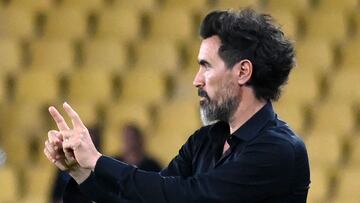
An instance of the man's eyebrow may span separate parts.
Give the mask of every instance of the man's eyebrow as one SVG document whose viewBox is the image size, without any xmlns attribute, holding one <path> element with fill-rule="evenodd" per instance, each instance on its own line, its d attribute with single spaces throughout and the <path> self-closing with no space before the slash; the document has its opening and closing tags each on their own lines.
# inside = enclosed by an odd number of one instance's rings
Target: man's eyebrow
<svg viewBox="0 0 360 203">
<path fill-rule="evenodd" d="M 201 60 L 198 60 L 198 64 L 201 65 L 211 65 L 209 62 L 203 59 L 199 59 Z"/>
</svg>

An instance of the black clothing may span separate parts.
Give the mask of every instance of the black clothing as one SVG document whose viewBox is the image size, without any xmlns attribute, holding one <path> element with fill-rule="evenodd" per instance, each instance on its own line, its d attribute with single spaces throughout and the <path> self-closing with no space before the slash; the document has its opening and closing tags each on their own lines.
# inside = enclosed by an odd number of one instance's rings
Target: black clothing
<svg viewBox="0 0 360 203">
<path fill-rule="evenodd" d="M 78 186 L 74 180 L 70 181 L 67 192 L 64 196 L 64 202 L 72 202 L 70 198 L 85 197 L 99 203 L 121 202 L 182 203 L 204 202 L 209 203 L 265 203 L 305 203 L 310 181 L 309 163 L 305 146 L 303 142 L 283 121 L 279 120 L 273 110 L 271 103 L 269 102 L 234 133 L 230 136 L 228 124 L 223 122 L 201 128 L 192 135 L 180 150 L 178 155 L 171 161 L 168 167 L 159 173 L 146 172 L 105 156 L 101 157 L 97 162 L 95 169 L 88 179 Z M 224 143 L 227 138 L 230 147 L 228 151 L 222 154 Z M 83 202 L 88 202 L 85 198 Z"/>
<path fill-rule="evenodd" d="M 161 167 L 159 163 L 154 159 L 148 156 L 146 156 L 135 166 L 139 169 L 147 171 L 158 172 L 161 170 Z M 124 160 L 123 157 L 119 156 L 115 156 L 117 157 L 113 157 L 117 160 L 122 161 Z"/>
</svg>

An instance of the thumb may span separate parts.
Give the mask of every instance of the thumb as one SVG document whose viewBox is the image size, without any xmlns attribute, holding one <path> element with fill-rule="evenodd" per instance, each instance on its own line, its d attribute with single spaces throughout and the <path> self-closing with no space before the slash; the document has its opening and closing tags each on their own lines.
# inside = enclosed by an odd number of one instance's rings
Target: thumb
<svg viewBox="0 0 360 203">
<path fill-rule="evenodd" d="M 68 148 L 64 147 L 63 149 L 65 157 L 65 162 L 68 168 L 71 170 L 71 168 L 77 164 L 77 161 L 74 154 L 73 150 L 70 148 Z"/>
</svg>

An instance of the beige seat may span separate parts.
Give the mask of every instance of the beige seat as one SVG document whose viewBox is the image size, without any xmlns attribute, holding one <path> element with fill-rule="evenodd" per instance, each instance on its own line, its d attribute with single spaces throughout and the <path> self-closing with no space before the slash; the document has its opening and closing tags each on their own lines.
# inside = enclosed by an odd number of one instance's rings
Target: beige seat
<svg viewBox="0 0 360 203">
<path fill-rule="evenodd" d="M 113 1 L 113 3 L 109 6 L 117 8 L 122 8 L 127 10 L 131 10 L 143 12 L 151 12 L 156 10 L 159 6 L 159 2 L 156 0 L 139 0 L 135 1 L 121 0 L 115 0 L 117 1 Z"/>
<path fill-rule="evenodd" d="M 0 168 L 0 185 L 1 189 L 0 198 L 0 202 L 18 202 L 19 200 L 19 183 L 18 176 L 16 173 L 14 168 L 10 166 L 4 166 Z"/>
<path fill-rule="evenodd" d="M 24 8 L 18 8 L 9 7 L 5 8 L 0 8 L 0 36 L 9 38 L 10 37 L 17 39 L 21 38 L 27 38 L 25 39 L 31 38 L 34 34 L 34 13 Z"/>
<path fill-rule="evenodd" d="M 126 124 L 131 123 L 135 123 L 147 132 L 150 128 L 153 121 L 149 111 L 148 106 L 140 103 L 132 102 L 122 101 L 117 103 L 109 105 L 106 112 L 106 124 L 104 132 L 103 147 L 105 153 L 112 155 L 118 153 L 120 149 L 120 134 L 122 127 Z"/>
<path fill-rule="evenodd" d="M 71 43 L 67 41 L 57 40 L 42 40 L 33 42 L 30 46 L 31 55 L 32 57 L 32 61 L 31 66 L 36 67 L 36 69 L 49 69 L 55 72 L 59 71 L 60 72 L 69 70 L 69 68 L 73 66 L 75 58 L 74 57 L 74 52 L 73 47 Z"/>
<path fill-rule="evenodd" d="M 315 12 L 306 16 L 306 39 L 323 40 L 332 43 L 336 43 L 346 38 L 348 34 L 347 31 L 347 21 L 346 16 L 343 12 L 336 10 L 330 11 L 326 10 L 328 11 L 323 11 Z"/>
<path fill-rule="evenodd" d="M 352 167 L 343 171 L 340 176 L 339 179 L 338 191 L 335 199 L 334 202 L 355 203 L 359 202 L 360 196 L 359 190 L 360 186 L 360 168 L 358 167 Z"/>
<path fill-rule="evenodd" d="M 348 133 L 353 130 L 355 122 L 355 114 L 351 106 L 341 101 L 332 101 L 330 100 L 320 104 L 314 108 L 314 116 L 313 131 L 319 132 L 324 130 L 331 131 L 336 134 L 341 135 L 345 133 Z"/>
<path fill-rule="evenodd" d="M 307 69 L 303 69 L 295 67 L 290 74 L 288 82 L 283 89 L 283 94 L 279 101 L 286 103 L 293 103 L 301 105 L 306 104 L 310 104 L 314 102 L 318 99 L 319 91 L 319 79 L 318 75 L 314 71 Z"/>
<path fill-rule="evenodd" d="M 42 105 L 51 103 L 55 102 L 59 95 L 58 82 L 59 79 L 56 74 L 51 73 L 53 72 L 39 71 L 27 71 L 18 75 L 17 80 L 15 91 L 15 101 L 20 102 L 32 103 L 38 105 Z"/>
<path fill-rule="evenodd" d="M 154 13 L 150 19 L 150 37 L 154 39 L 165 39 L 177 41 L 185 41 L 192 38 L 196 36 L 193 29 L 193 20 L 190 11 L 187 9 L 183 9 L 181 10 L 177 8 L 166 8 Z"/>
<path fill-rule="evenodd" d="M 161 108 L 159 109 L 159 113 L 156 128 L 153 134 L 149 139 L 149 149 L 151 153 L 160 158 L 163 163 L 168 163 L 175 156 L 182 145 L 183 145 L 190 135 L 194 133 L 200 126 L 200 117 L 199 111 L 197 105 L 192 102 L 184 101 L 174 101 L 169 103 L 163 104 Z"/>
<path fill-rule="evenodd" d="M 349 161 L 349 165 L 351 166 L 360 168 L 360 151 L 359 147 L 360 145 L 360 141 L 359 137 L 360 133 L 359 132 L 355 134 L 355 136 L 350 139 L 350 143 L 351 153 Z"/>
<path fill-rule="evenodd" d="M 257 8 L 260 7 L 260 1 L 258 0 L 218 0 L 215 6 L 215 8 L 222 9 L 227 9 L 236 8 L 234 9 L 243 8 L 249 6 Z"/>
<path fill-rule="evenodd" d="M 83 102 L 90 103 L 98 105 L 99 104 L 104 104 L 112 100 L 112 78 L 110 73 L 106 71 L 100 70 L 88 70 L 84 69 L 84 70 L 75 71 L 70 75 L 69 82 L 69 94 L 67 98 L 70 102 Z"/>
<path fill-rule="evenodd" d="M 0 37 L 0 66 L 1 72 L 13 71 L 17 69 L 21 64 L 22 60 L 21 51 L 21 47 L 19 41 L 10 39 L 1 39 Z"/>
<path fill-rule="evenodd" d="M 294 12 L 304 11 L 308 9 L 309 9 L 310 5 L 309 6 L 310 2 L 307 0 L 295 0 L 291 1 L 273 0 L 266 0 L 265 3 L 266 8 L 270 10 L 270 14 L 271 13 L 272 13 L 271 11 L 276 10 L 280 10 Z"/>
<path fill-rule="evenodd" d="M 9 6 L 14 8 L 15 9 L 19 8 L 23 8 L 28 10 L 32 12 L 43 12 L 47 11 L 54 6 L 54 2 L 53 1 L 45 0 L 12 0 Z"/>
<path fill-rule="evenodd" d="M 61 8 L 54 10 L 48 14 L 44 32 L 44 37 L 48 39 L 56 39 L 73 40 L 80 39 L 86 36 L 87 32 L 87 14 L 84 12 L 82 12 L 78 9 L 72 8 L 65 7 L 67 8 Z"/>
<path fill-rule="evenodd" d="M 25 196 L 24 200 L 29 202 L 31 200 L 46 203 L 51 193 L 51 190 L 54 179 L 55 171 L 55 167 L 50 164 L 46 164 L 48 165 L 36 165 L 27 169 L 25 175 Z"/>
<path fill-rule="evenodd" d="M 324 72 L 325 71 L 329 70 L 334 61 L 334 54 L 332 44 L 322 40 L 307 40 L 296 43 L 295 44 L 296 52 L 297 66 L 300 69 L 305 69 L 317 71 L 319 70 Z M 321 53 L 322 54 L 317 54 L 317 53 Z"/>
<path fill-rule="evenodd" d="M 329 186 L 329 179 L 327 171 L 320 168 L 315 167 L 311 167 L 311 182 L 308 194 L 307 202 L 312 203 L 318 203 L 323 202 L 327 195 L 328 190 Z"/>
<path fill-rule="evenodd" d="M 343 70 L 340 71 L 333 76 L 332 81 L 329 88 L 329 96 L 331 100 L 336 101 L 343 104 L 352 105 L 360 101 L 360 93 L 359 89 L 360 85 L 360 70 L 357 68 L 346 70 L 344 66 Z"/>
<path fill-rule="evenodd" d="M 4 106 L 4 114 L 6 118 L 2 120 L 2 132 L 6 134 L 17 134 L 21 136 L 25 134 L 31 134 L 36 133 L 43 129 L 45 125 L 45 119 L 49 119 L 47 111 L 47 106 L 41 106 L 27 102 L 23 102 L 17 103 L 18 102 L 13 102 Z"/>
<path fill-rule="evenodd" d="M 342 1 L 332 0 L 320 0 L 319 3 L 317 10 L 320 10 L 321 12 L 325 12 L 340 11 L 344 13 L 346 13 L 353 10 L 353 9 L 358 7 L 359 5 L 358 1 L 356 0 L 346 0 Z"/>
<path fill-rule="evenodd" d="M 285 9 L 281 9 L 277 8 L 279 9 L 269 9 L 269 13 L 272 15 L 276 22 L 276 23 L 280 25 L 283 32 L 284 32 L 285 36 L 292 38 L 290 39 L 294 39 L 297 37 L 298 25 L 298 17 L 296 12 L 289 10 Z M 292 2 L 294 1 L 290 1 L 288 2 Z"/>
<path fill-rule="evenodd" d="M 136 102 L 140 102 L 144 104 L 155 104 L 161 100 L 165 99 L 167 91 L 166 80 L 165 76 L 155 71 L 147 69 L 141 70 L 143 69 L 138 68 L 123 75 L 122 86 L 122 93 L 120 97 L 121 100 L 124 100 Z"/>
<path fill-rule="evenodd" d="M 84 11 L 88 12 L 92 11 L 96 11 L 102 9 L 104 2 L 105 1 L 99 0 L 78 0 L 74 1 L 70 0 L 62 0 L 61 3 L 61 7 L 70 8 L 74 8 L 79 11 L 81 12 Z"/>
<path fill-rule="evenodd" d="M 195 12 L 201 12 L 201 11 L 206 9 L 209 5 L 208 6 L 209 1 L 205 0 L 199 0 L 195 1 L 191 0 L 166 0 L 165 3 L 164 7 L 166 7 L 171 8 L 169 7 L 184 9 L 188 9 Z"/>
<path fill-rule="evenodd" d="M 342 156 L 342 148 L 345 138 L 345 137 L 336 133 L 329 129 L 323 129 L 320 131 L 313 131 L 309 133 L 306 140 L 306 144 L 309 158 L 310 162 L 313 167 L 321 168 L 327 170 L 337 167 L 341 160 Z"/>
<path fill-rule="evenodd" d="M 282 102 L 275 102 L 274 105 L 275 110 L 279 118 L 287 123 L 290 127 L 292 129 L 297 133 L 301 133 L 306 128 L 305 123 L 305 114 L 304 107 L 298 104 Z"/>
<path fill-rule="evenodd" d="M 341 50 L 343 59 L 341 68 L 346 69 L 359 69 L 360 61 L 359 63 L 360 53 L 360 37 L 358 41 L 350 41 L 344 46 L 343 46 Z M 360 23 L 359 24 L 360 26 Z"/>
<path fill-rule="evenodd" d="M 99 14 L 99 18 L 98 27 L 96 35 L 97 38 L 107 38 L 116 39 L 120 41 L 127 42 L 132 40 L 136 40 L 141 34 L 141 21 L 140 14 L 137 10 L 133 9 L 128 9 L 120 7 L 113 7 L 115 8 L 110 8 Z"/>
<path fill-rule="evenodd" d="M 124 69 L 128 63 L 128 56 L 127 47 L 123 44 L 119 43 L 119 41 L 108 39 L 103 39 L 101 40 L 95 40 L 87 41 L 84 45 L 84 62 L 85 66 L 92 67 L 98 67 L 104 70 L 110 70 L 118 72 Z"/>
<path fill-rule="evenodd" d="M 180 59 L 176 45 L 170 41 L 162 40 L 150 40 L 152 41 L 147 41 L 143 43 L 138 44 L 136 47 L 136 68 L 145 69 L 151 69 L 151 71 L 161 72 L 166 73 L 176 73 L 180 66 Z"/>
</svg>

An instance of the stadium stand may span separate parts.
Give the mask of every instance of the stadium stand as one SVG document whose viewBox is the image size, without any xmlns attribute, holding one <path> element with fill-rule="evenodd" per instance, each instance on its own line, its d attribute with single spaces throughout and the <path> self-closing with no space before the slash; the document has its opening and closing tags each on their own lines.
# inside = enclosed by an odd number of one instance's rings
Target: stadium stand
<svg viewBox="0 0 360 203">
<path fill-rule="evenodd" d="M 197 53 L 199 46 L 198 27 L 199 19 L 210 10 L 224 8 L 236 8 L 250 6 L 275 16 L 284 30 L 294 41 L 297 53 L 297 65 L 284 89 L 283 97 L 274 105 L 280 118 L 284 119 L 306 142 L 311 164 L 311 182 L 308 203 L 344 203 L 359 202 L 360 164 L 360 107 L 360 61 L 360 2 L 356 0 L 297 0 L 291 1 L 271 0 L 137 0 L 9 0 L 0 2 L 0 144 L 9 157 L 6 165 L 0 168 L 0 203 L 16 203 L 49 202 L 49 185 L 55 168 L 48 163 L 42 154 L 43 143 L 46 138 L 46 132 L 54 126 L 46 111 L 49 104 L 59 106 L 65 100 L 71 103 L 88 126 L 100 122 L 104 129 L 103 146 L 105 154 L 115 154 L 119 149 L 119 129 L 127 122 L 136 122 L 146 131 L 149 151 L 165 164 L 174 156 L 181 145 L 200 124 L 196 91 L 191 85 L 197 69 Z"/>
</svg>

